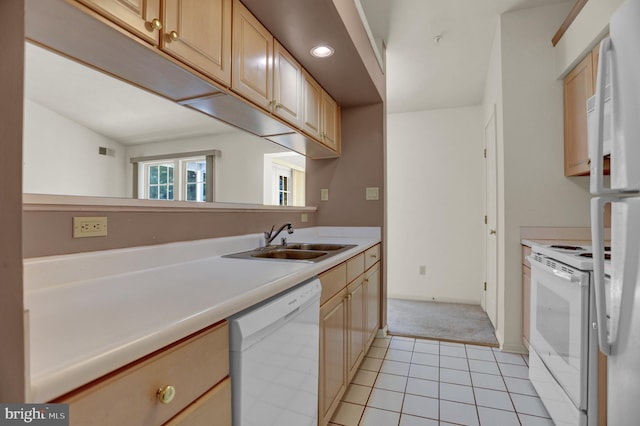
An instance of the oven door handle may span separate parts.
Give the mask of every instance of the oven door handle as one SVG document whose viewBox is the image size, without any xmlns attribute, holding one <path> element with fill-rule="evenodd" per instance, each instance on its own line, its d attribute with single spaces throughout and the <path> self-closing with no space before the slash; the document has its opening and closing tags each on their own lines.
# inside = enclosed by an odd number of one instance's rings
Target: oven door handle
<svg viewBox="0 0 640 426">
<path fill-rule="evenodd" d="M 579 279 L 576 277 L 566 272 L 561 271 L 556 269 L 552 269 L 553 274 L 558 277 L 564 279 L 573 283 L 578 283 L 579 285 Z"/>
</svg>

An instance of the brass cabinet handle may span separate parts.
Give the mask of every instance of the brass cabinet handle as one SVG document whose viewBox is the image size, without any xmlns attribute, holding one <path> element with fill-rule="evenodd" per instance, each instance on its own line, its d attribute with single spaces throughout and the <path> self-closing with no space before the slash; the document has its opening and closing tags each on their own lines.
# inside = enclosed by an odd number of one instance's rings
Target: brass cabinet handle
<svg viewBox="0 0 640 426">
<path fill-rule="evenodd" d="M 179 35 L 176 31 L 172 31 L 168 33 L 168 37 L 173 41 L 177 41 L 179 39 Z"/>
<path fill-rule="evenodd" d="M 373 258 L 377 258 L 377 255 L 375 254 L 370 254 L 370 257 Z"/>
<path fill-rule="evenodd" d="M 155 18 L 149 22 L 149 26 L 150 26 L 152 30 L 161 30 L 163 27 L 162 22 L 157 18 Z"/>
<path fill-rule="evenodd" d="M 497 233 L 496 229 L 491 229 L 489 233 L 491 235 L 496 235 Z"/>
<path fill-rule="evenodd" d="M 175 387 L 171 386 L 172 385 L 168 385 L 163 388 L 159 388 L 156 394 L 157 397 L 162 404 L 168 404 L 174 399 L 176 392 Z"/>
</svg>

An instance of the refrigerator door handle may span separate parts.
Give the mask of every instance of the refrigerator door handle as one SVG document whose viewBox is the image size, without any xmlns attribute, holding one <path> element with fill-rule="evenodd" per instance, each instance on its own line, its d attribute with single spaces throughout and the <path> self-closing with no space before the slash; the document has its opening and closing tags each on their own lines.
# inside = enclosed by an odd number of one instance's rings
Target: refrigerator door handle
<svg viewBox="0 0 640 426">
<path fill-rule="evenodd" d="M 605 287 L 604 258 L 604 205 L 617 199 L 612 197 L 596 197 L 591 199 L 591 223 L 594 276 L 594 281 L 596 316 L 598 338 L 600 349 L 608 357 L 611 353 L 611 349 L 612 343 L 608 335 Z"/>
<path fill-rule="evenodd" d="M 613 92 L 613 77 L 611 57 L 612 46 L 610 37 L 605 37 L 600 44 L 600 53 L 598 61 L 598 72 L 596 85 L 595 102 L 595 138 L 589 138 L 594 142 L 589 145 L 590 163 L 590 190 L 592 194 L 602 194 L 615 193 L 617 191 L 604 187 L 603 179 L 604 171 L 603 147 L 604 139 L 604 111 L 606 79 L 607 75 L 611 75 L 612 94 Z M 612 134 L 612 141 L 614 139 Z"/>
</svg>

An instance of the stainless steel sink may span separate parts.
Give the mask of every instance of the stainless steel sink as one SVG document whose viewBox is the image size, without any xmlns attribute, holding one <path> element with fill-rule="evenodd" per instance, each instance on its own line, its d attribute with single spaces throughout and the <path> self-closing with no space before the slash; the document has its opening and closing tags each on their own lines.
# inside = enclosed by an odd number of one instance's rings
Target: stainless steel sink
<svg viewBox="0 0 640 426">
<path fill-rule="evenodd" d="M 312 263 L 319 262 L 344 251 L 356 246 L 352 244 L 303 243 L 288 243 L 288 244 L 277 246 L 269 246 L 243 252 L 226 255 L 221 257 L 230 258 L 250 259 L 259 260 L 294 261 Z"/>
<path fill-rule="evenodd" d="M 303 250 L 290 249 L 284 248 L 286 249 L 279 249 L 262 251 L 255 253 L 250 256 L 260 258 L 277 259 L 300 260 L 308 260 L 316 258 L 324 255 L 325 253 L 321 251 Z"/>
<path fill-rule="evenodd" d="M 331 251 L 340 250 L 348 246 L 347 245 L 339 244 L 314 243 L 313 243 L 288 243 L 284 246 L 288 249 L 311 250 L 316 251 L 314 250 L 325 251 Z M 352 245 L 348 247 L 354 247 Z"/>
</svg>

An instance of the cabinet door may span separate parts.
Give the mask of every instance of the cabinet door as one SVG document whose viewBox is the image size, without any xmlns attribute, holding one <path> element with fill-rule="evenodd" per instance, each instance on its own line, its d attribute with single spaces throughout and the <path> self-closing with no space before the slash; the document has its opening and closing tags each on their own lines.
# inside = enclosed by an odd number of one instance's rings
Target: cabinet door
<svg viewBox="0 0 640 426">
<path fill-rule="evenodd" d="M 319 369 L 319 424 L 326 425 L 330 420 L 340 400 L 346 389 L 347 381 L 347 331 L 347 310 L 346 289 L 333 297 L 320 308 L 320 346 Z"/>
<path fill-rule="evenodd" d="M 273 37 L 268 31 L 242 4 L 239 0 L 234 0 L 233 7 L 233 28 L 232 51 L 233 64 L 232 73 L 232 89 L 257 105 L 269 111 L 272 99 L 272 81 Z"/>
<path fill-rule="evenodd" d="M 355 374 L 364 356 L 365 336 L 365 313 L 366 305 L 365 292 L 363 284 L 364 280 L 364 275 L 362 275 L 348 286 L 347 302 L 348 322 L 348 341 L 347 345 L 348 359 L 348 368 L 347 383 L 351 380 Z"/>
<path fill-rule="evenodd" d="M 316 81 L 307 73 L 303 73 L 303 130 L 313 137 L 319 140 L 321 139 L 321 113 L 322 89 Z"/>
<path fill-rule="evenodd" d="M 160 19 L 160 0 L 78 0 L 90 8 L 96 11 L 115 23 L 133 33 L 147 42 L 153 45 L 158 45 L 159 37 L 159 28 L 154 26 L 154 24 L 162 26 Z"/>
<path fill-rule="evenodd" d="M 378 263 L 366 272 L 364 281 L 366 301 L 366 319 L 365 340 L 366 344 L 365 349 L 369 347 L 374 339 L 379 326 L 380 287 L 380 264 Z"/>
<path fill-rule="evenodd" d="M 202 425 L 221 426 L 232 426 L 231 382 L 230 378 L 227 378 L 207 392 L 197 400 L 165 424 L 164 426 L 198 426 Z"/>
<path fill-rule="evenodd" d="M 161 48 L 168 53 L 206 75 L 229 87 L 231 80 L 231 0 L 164 0 L 164 24 Z"/>
<path fill-rule="evenodd" d="M 294 58 L 276 41 L 274 41 L 274 79 L 273 83 L 274 97 L 274 103 L 273 110 L 274 114 L 298 128 L 302 128 L 302 68 Z"/>
<path fill-rule="evenodd" d="M 322 93 L 322 114 L 321 137 L 321 142 L 338 153 L 339 150 L 340 132 L 339 109 L 337 104 L 324 90 Z"/>
<path fill-rule="evenodd" d="M 587 134 L 587 124 L 586 101 L 593 93 L 592 58 L 591 52 L 583 61 L 578 64 L 564 80 L 564 157 L 565 176 L 585 175 L 589 173 Z"/>
</svg>

